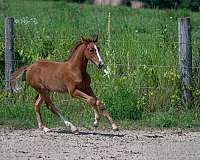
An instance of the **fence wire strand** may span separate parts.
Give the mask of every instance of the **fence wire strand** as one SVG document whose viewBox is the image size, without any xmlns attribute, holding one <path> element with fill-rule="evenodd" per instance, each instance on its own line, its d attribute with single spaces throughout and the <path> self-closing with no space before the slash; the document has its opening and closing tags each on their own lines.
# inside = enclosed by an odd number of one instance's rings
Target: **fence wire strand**
<svg viewBox="0 0 200 160">
<path fill-rule="evenodd" d="M 130 41 L 120 40 L 119 39 L 116 41 L 112 41 L 111 44 L 115 44 L 124 42 L 125 43 L 137 43 L 144 44 L 145 42 L 145 45 L 155 45 L 168 44 L 166 45 L 171 44 L 177 45 L 180 44 L 185 44 L 185 45 L 187 44 L 195 46 L 200 48 L 200 42 L 195 42 L 195 41 L 191 43 L 182 43 L 175 41 L 162 41 L 164 42 L 160 41 L 162 42 L 148 43 L 151 41 L 147 40 L 146 41 L 144 40 L 140 41 L 136 40 L 128 40 Z M 60 38 L 56 38 L 49 36 L 51 37 L 46 38 L 48 37 L 28 37 L 30 38 L 24 37 L 13 37 L 14 40 L 58 40 L 56 41 L 63 40 L 69 40 L 68 38 L 64 38 L 63 36 L 63 38 L 59 37 Z M 0 37 L 0 39 L 5 40 L 5 37 Z M 157 38 L 159 38 L 158 36 Z"/>
<path fill-rule="evenodd" d="M 153 68 L 172 68 L 179 69 L 180 66 L 178 65 L 163 65 L 151 64 L 153 65 L 147 64 L 129 64 L 115 63 L 116 64 L 111 64 L 107 65 L 105 64 L 104 68 L 106 68 L 108 66 L 112 66 L 117 68 L 119 67 L 123 67 L 138 68 L 142 68 L 146 67 Z M 190 67 L 182 67 L 188 69 L 190 68 L 195 69 L 200 69 L 200 66 L 194 66 Z M 11 62 L 17 63 L 18 62 L 26 62 L 23 60 L 12 60 Z M 11 64 L 9 63 L 11 61 L 8 61 L 8 63 L 5 63 L 5 61 L 4 60 L 0 60 L 0 63 L 4 63 L 6 65 L 7 64 Z M 193 61 L 195 62 L 199 62 L 200 64 L 200 61 Z M 53 58 L 52 61 L 54 61 Z"/>
</svg>

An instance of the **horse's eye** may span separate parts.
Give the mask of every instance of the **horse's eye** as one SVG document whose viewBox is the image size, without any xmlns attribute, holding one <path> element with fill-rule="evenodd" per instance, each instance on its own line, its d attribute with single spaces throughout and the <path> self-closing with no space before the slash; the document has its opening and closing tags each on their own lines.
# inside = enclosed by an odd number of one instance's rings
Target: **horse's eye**
<svg viewBox="0 0 200 160">
<path fill-rule="evenodd" d="M 90 52 L 94 52 L 95 50 L 96 49 L 92 48 L 91 47 Z"/>
</svg>

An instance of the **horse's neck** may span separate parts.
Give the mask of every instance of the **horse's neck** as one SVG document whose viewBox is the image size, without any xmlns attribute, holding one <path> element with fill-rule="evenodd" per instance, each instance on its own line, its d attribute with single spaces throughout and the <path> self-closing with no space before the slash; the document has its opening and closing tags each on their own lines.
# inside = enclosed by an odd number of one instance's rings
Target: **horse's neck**
<svg viewBox="0 0 200 160">
<path fill-rule="evenodd" d="M 79 46 L 74 52 L 72 56 L 70 57 L 68 61 L 69 61 L 73 68 L 80 69 L 81 72 L 86 72 L 88 60 L 84 57 L 83 52 L 83 48 L 81 48 L 85 46 Z"/>
</svg>

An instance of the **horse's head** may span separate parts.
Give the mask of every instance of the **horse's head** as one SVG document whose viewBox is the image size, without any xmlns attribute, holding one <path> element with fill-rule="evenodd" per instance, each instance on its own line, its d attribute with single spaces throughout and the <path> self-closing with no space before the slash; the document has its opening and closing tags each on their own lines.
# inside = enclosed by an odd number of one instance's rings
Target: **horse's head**
<svg viewBox="0 0 200 160">
<path fill-rule="evenodd" d="M 103 63 L 104 64 L 99 52 L 99 48 L 97 47 L 95 43 L 98 41 L 98 35 L 95 40 L 86 39 L 82 38 L 82 42 L 85 43 L 86 47 L 84 51 L 84 54 L 86 58 L 95 64 L 96 64 L 97 68 L 100 69 L 103 67 Z"/>
</svg>

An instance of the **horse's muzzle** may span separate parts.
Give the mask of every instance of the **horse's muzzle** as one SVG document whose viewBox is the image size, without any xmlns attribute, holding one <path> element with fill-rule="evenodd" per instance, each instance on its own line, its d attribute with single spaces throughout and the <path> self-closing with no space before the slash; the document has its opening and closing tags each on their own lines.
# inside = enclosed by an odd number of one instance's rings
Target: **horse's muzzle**
<svg viewBox="0 0 200 160">
<path fill-rule="evenodd" d="M 104 65 L 103 62 L 100 62 L 97 66 L 98 69 L 101 69 L 103 66 Z"/>
</svg>

